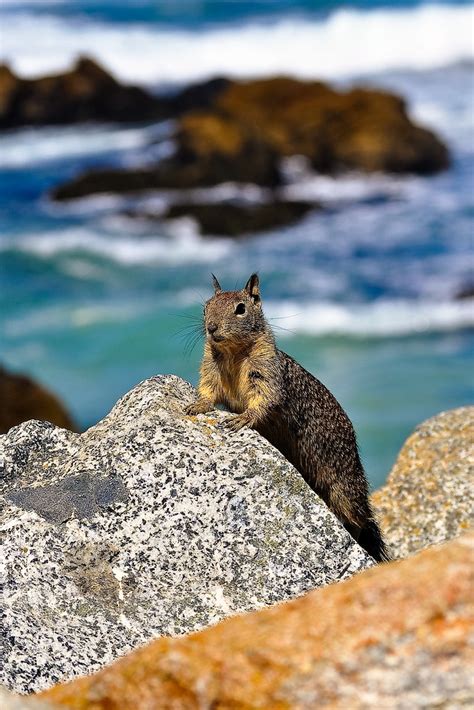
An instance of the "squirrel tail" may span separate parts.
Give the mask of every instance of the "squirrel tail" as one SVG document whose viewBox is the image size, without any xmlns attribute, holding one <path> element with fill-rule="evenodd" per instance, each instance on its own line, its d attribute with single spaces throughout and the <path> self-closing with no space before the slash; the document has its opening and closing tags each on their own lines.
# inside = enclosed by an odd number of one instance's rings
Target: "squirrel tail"
<svg viewBox="0 0 474 710">
<path fill-rule="evenodd" d="M 358 538 L 358 544 L 368 552 L 368 554 L 378 562 L 390 561 L 391 557 L 385 544 L 378 524 L 374 518 L 369 518 L 365 525 L 360 531 Z"/>
</svg>

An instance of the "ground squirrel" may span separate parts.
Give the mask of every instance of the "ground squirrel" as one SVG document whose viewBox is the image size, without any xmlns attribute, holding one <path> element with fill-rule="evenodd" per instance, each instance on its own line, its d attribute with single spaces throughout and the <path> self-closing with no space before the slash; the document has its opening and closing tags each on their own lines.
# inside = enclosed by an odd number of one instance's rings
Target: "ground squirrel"
<svg viewBox="0 0 474 710">
<path fill-rule="evenodd" d="M 197 401 L 186 408 L 186 414 L 206 413 L 221 403 L 237 415 L 227 419 L 226 425 L 235 432 L 246 426 L 256 429 L 290 461 L 364 549 L 377 561 L 388 560 L 388 554 L 368 498 L 368 485 L 358 451 L 354 429 L 346 413 L 326 387 L 289 356 L 276 348 L 273 333 L 262 312 L 258 275 L 253 273 L 243 290 L 224 292 L 213 275 L 214 296 L 205 304 L 204 317 L 206 340 L 200 372 Z"/>
</svg>

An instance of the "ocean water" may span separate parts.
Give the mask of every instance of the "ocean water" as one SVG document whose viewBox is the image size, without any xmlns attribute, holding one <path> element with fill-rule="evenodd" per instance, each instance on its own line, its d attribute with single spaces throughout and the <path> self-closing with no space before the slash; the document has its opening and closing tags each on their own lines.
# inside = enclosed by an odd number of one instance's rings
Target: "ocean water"
<svg viewBox="0 0 474 710">
<path fill-rule="evenodd" d="M 25 371 L 45 382 L 64 399 L 81 427 L 91 426 L 136 382 L 155 373 L 173 372 L 196 383 L 202 343 L 192 348 L 192 328 L 210 291 L 211 270 L 227 289 L 244 284 L 252 270 L 260 271 L 265 307 L 281 346 L 330 387 L 353 419 L 372 486 L 381 485 L 405 439 L 416 424 L 441 410 L 473 402 L 474 307 L 471 301 L 454 299 L 459 290 L 474 283 L 473 258 L 473 6 L 467 3 L 446 3 L 318 2 L 135 2 L 38 0 L 1 2 L 0 23 L 10 29 L 1 36 L 0 55 L 26 76 L 65 69 L 79 53 L 91 54 L 122 78 L 158 90 L 219 74 L 248 77 L 282 73 L 305 78 L 324 78 L 343 86 L 358 84 L 382 87 L 405 95 L 412 117 L 437 131 L 451 147 L 453 166 L 434 178 L 349 175 L 337 179 L 311 174 L 300 158 L 287 161 L 287 195 L 317 198 L 328 207 L 297 224 L 242 241 L 200 237 L 193 220 L 179 220 L 165 227 L 130 220 L 122 214 L 127 207 L 146 204 L 159 211 L 171 197 L 164 193 L 132 198 L 101 196 L 59 206 L 48 201 L 48 189 L 93 165 L 139 165 L 169 153 L 171 125 L 89 126 L 16 130 L 0 135 L 0 359 L 12 368 Z M 201 193 L 207 200 L 242 194 L 252 201 L 266 196 L 260 187 L 226 184 Z"/>
</svg>

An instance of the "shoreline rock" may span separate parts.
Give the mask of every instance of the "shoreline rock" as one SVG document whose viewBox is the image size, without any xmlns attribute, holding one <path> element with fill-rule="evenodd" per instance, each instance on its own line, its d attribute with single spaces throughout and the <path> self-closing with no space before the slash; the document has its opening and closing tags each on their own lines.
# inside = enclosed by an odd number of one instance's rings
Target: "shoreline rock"
<svg viewBox="0 0 474 710">
<path fill-rule="evenodd" d="M 49 421 L 57 426 L 74 431 L 78 430 L 72 418 L 56 395 L 26 375 L 10 372 L 0 365 L 0 434 L 4 434 L 11 428 L 31 419 L 37 419 Z"/>
<path fill-rule="evenodd" d="M 449 167 L 449 150 L 433 132 L 416 124 L 409 118 L 404 101 L 398 96 L 368 88 L 355 88 L 342 92 L 320 82 L 295 80 L 287 77 L 272 77 L 267 79 L 242 81 L 220 78 L 188 87 L 174 96 L 152 99 L 161 102 L 162 117 L 178 119 L 174 136 L 176 149 L 172 156 L 150 167 L 142 168 L 105 168 L 88 171 L 55 188 L 50 195 L 55 200 L 68 200 L 99 193 L 117 192 L 121 193 L 170 188 L 186 188 L 211 186 L 230 181 L 255 184 L 275 188 L 285 183 L 280 161 L 294 155 L 305 157 L 314 171 L 325 174 L 338 174 L 351 171 L 430 175 Z"/>
<path fill-rule="evenodd" d="M 405 557 L 429 546 L 453 539 L 474 525 L 474 405 L 443 412 L 420 424 L 406 441 L 388 478 L 386 484 L 372 495 L 372 503 L 377 513 L 384 534 L 393 554 L 398 557 Z"/>
<path fill-rule="evenodd" d="M 32 692 L 82 674 L 90 673 L 156 636 L 188 633 L 217 622 L 227 616 L 289 599 L 314 588 L 346 578 L 374 564 L 292 466 L 257 433 L 249 430 L 236 435 L 219 426 L 226 414 L 218 411 L 197 417 L 185 417 L 183 408 L 193 397 L 193 387 L 173 375 L 146 380 L 123 397 L 104 420 L 80 435 L 40 422 L 27 422 L 0 438 L 0 491 L 3 501 L 0 524 L 9 530 L 0 543 L 5 579 L 0 615 L 4 631 L 0 682 L 18 692 Z"/>
<path fill-rule="evenodd" d="M 178 219 L 184 217 L 190 217 L 196 221 L 200 229 L 201 234 L 206 237 L 219 236 L 239 238 L 245 238 L 254 234 L 293 224 L 313 210 L 321 209 L 320 204 L 301 201 L 287 201 L 277 199 L 272 202 L 264 203 L 213 202 L 209 203 L 177 203 L 170 206 L 162 215 L 142 210 L 130 210 L 125 213 L 127 217 L 143 219 L 151 222 Z"/>
<path fill-rule="evenodd" d="M 139 122 L 166 118 L 168 111 L 167 104 L 139 87 L 122 85 L 110 74 L 92 59 L 80 56 L 70 71 L 60 74 L 42 77 L 37 79 L 24 79 L 19 77 L 6 65 L 0 65 L 0 129 L 9 129 L 21 126 L 66 125 L 90 121 L 121 122 Z"/>
<path fill-rule="evenodd" d="M 214 627 L 183 638 L 157 640 L 92 676 L 50 689 L 39 697 L 64 708 L 79 710 L 107 710 L 132 707 L 136 710 L 184 708 L 190 710 L 215 707 L 242 710 L 249 708 L 296 708 L 306 710 L 323 707 L 355 710 L 442 707 L 451 709 L 471 706 L 474 701 L 474 681 L 472 671 L 474 648 L 471 636 L 474 629 L 472 589 L 474 582 L 473 537 L 472 533 L 438 548 L 433 548 L 401 562 L 381 565 L 340 584 L 312 592 L 293 601 L 224 621 Z"/>
</svg>

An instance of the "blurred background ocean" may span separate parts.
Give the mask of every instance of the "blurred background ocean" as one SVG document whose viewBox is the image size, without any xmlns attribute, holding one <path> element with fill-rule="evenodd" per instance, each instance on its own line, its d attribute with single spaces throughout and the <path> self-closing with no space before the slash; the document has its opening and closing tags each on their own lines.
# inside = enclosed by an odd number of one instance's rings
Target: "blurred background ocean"
<svg viewBox="0 0 474 710">
<path fill-rule="evenodd" d="M 189 352 L 180 332 L 210 294 L 210 272 L 215 272 L 225 289 L 244 284 L 252 270 L 260 271 L 266 314 L 272 318 L 279 345 L 323 381 L 339 399 L 353 420 L 371 485 L 382 484 L 403 441 L 418 422 L 440 411 L 473 401 L 474 308 L 472 300 L 456 296 L 474 286 L 472 254 L 473 230 L 474 161 L 473 6 L 463 2 L 316 2 L 289 0 L 217 2 L 182 1 L 0 0 L 0 55 L 20 76 L 39 76 L 68 69 L 80 53 L 90 55 L 120 79 L 158 92 L 217 75 L 244 78 L 282 74 L 307 79 L 324 79 L 341 88 L 354 84 L 384 88 L 406 97 L 411 117 L 437 132 L 453 155 L 451 169 L 431 177 L 348 174 L 340 177 L 310 175 L 293 164 L 292 195 L 322 201 L 327 209 L 312 213 L 296 224 L 243 240 L 201 237 L 193 220 L 183 219 L 166 228 L 125 217 L 126 197 L 102 196 L 58 205 L 48 199 L 48 191 L 86 168 L 101 165 L 139 166 L 168 150 L 169 125 L 88 125 L 15 129 L 0 133 L 0 291 L 0 360 L 11 369 L 29 373 L 61 396 L 82 429 L 96 423 L 133 384 L 154 374 L 172 372 L 196 383 L 202 345 Z M 232 195 L 235 185 L 213 188 L 215 196 Z"/>
</svg>

